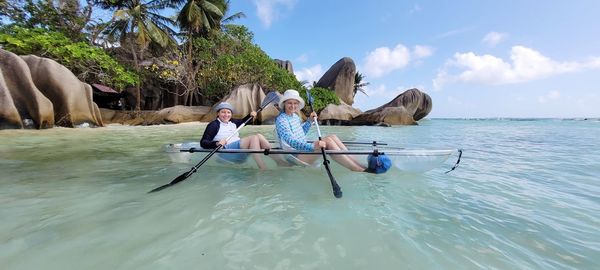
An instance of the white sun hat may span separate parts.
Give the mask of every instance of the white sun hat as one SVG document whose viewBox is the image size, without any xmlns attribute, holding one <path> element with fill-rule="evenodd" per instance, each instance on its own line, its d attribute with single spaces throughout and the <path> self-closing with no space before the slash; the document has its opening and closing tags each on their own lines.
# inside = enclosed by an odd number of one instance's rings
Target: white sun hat
<svg viewBox="0 0 600 270">
<path fill-rule="evenodd" d="M 234 111 L 233 107 L 230 103 L 226 102 L 222 102 L 216 106 L 214 110 L 214 111 L 218 113 L 221 109 L 227 109 L 234 113 Z"/>
<path fill-rule="evenodd" d="M 282 111 L 285 110 L 284 105 L 285 101 L 290 100 L 288 99 L 293 99 L 297 100 L 300 104 L 299 105 L 299 109 L 297 110 L 301 110 L 305 105 L 305 104 L 304 100 L 300 96 L 298 91 L 297 90 L 289 89 L 285 91 L 282 97 L 279 102 L 279 107 Z"/>
</svg>

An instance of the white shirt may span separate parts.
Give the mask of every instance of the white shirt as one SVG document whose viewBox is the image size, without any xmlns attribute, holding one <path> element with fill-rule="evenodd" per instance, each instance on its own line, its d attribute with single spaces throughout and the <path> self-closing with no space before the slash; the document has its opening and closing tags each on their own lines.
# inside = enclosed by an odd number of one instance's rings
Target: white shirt
<svg viewBox="0 0 600 270">
<path fill-rule="evenodd" d="M 230 121 L 226 123 L 222 122 L 220 119 L 216 119 L 218 120 L 220 124 L 218 133 L 217 133 L 213 139 L 213 141 L 219 141 L 225 139 L 227 139 L 231 134 L 235 134 L 227 141 L 227 144 L 240 140 L 239 134 L 240 133 L 236 132 L 237 127 L 236 124 Z"/>
</svg>

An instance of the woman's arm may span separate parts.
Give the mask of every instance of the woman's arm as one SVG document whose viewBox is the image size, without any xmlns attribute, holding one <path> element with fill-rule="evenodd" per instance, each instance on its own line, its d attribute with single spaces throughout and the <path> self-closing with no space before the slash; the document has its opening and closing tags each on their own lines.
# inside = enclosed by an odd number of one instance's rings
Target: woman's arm
<svg viewBox="0 0 600 270">
<path fill-rule="evenodd" d="M 218 132 L 220 127 L 219 122 L 216 120 L 211 122 L 207 125 L 200 142 L 202 148 L 209 149 L 213 149 L 217 147 L 217 141 L 213 141 L 214 138 Z"/>
<path fill-rule="evenodd" d="M 304 140 L 298 140 L 293 138 L 293 131 L 290 126 L 288 122 L 282 117 L 278 117 L 275 124 L 277 133 L 280 139 L 286 143 L 293 148 L 298 150 L 313 151 L 314 147 L 312 144 L 308 143 Z"/>
<path fill-rule="evenodd" d="M 309 131 L 312 125 L 312 120 L 311 122 L 308 118 L 302 125 L 302 127 L 304 134 L 307 134 Z"/>
<path fill-rule="evenodd" d="M 317 115 L 313 110 L 307 119 L 302 125 L 303 130 L 306 135 L 309 131 L 313 123 L 316 120 L 317 116 Z M 314 119 L 311 119 L 312 118 Z"/>
</svg>

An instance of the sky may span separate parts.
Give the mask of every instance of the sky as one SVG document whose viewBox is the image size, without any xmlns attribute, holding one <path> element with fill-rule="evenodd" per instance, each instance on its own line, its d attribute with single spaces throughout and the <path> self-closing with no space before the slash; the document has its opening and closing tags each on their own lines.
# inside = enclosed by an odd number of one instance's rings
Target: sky
<svg viewBox="0 0 600 270">
<path fill-rule="evenodd" d="M 371 83 L 365 88 L 368 96 L 357 92 L 353 106 L 364 111 L 383 105 L 408 89 L 416 87 L 432 97 L 433 107 L 428 118 L 543 117 L 583 118 L 600 116 L 600 0 L 557 0 L 553 1 L 529 0 L 494 0 L 414 1 L 384 0 L 362 1 L 350 0 L 231 0 L 231 12 L 244 12 L 246 17 L 233 22 L 247 26 L 254 34 L 254 42 L 273 58 L 291 61 L 298 80 L 317 81 L 337 61 L 344 57 L 352 58 L 359 72 L 366 76 L 364 81 Z"/>
</svg>

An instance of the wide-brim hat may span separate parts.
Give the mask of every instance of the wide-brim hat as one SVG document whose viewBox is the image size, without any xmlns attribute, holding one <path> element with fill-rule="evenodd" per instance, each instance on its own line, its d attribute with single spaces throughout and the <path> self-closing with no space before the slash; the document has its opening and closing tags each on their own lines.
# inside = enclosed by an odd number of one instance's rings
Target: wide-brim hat
<svg viewBox="0 0 600 270">
<path fill-rule="evenodd" d="M 214 110 L 214 111 L 218 113 L 221 109 L 227 109 L 231 111 L 233 115 L 234 111 L 233 107 L 230 103 L 226 102 L 222 102 L 216 106 Z"/>
<path fill-rule="evenodd" d="M 293 99 L 297 100 L 300 104 L 299 105 L 299 110 L 300 110 L 305 106 L 305 102 L 300 95 L 298 91 L 291 89 L 287 89 L 284 93 L 280 100 L 278 105 L 281 110 L 283 111 L 285 110 L 284 105 L 284 103 L 288 100 Z"/>
</svg>

